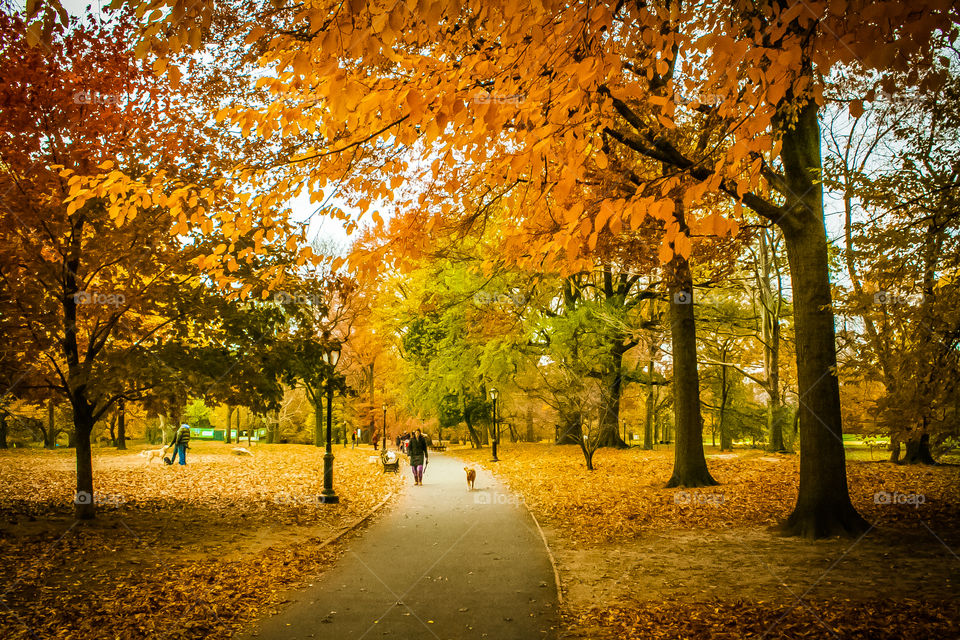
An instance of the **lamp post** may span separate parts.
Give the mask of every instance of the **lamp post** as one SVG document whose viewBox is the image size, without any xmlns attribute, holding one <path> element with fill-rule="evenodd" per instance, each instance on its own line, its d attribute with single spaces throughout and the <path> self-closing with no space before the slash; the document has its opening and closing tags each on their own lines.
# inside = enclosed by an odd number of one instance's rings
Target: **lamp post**
<svg viewBox="0 0 960 640">
<path fill-rule="evenodd" d="M 326 438 L 326 450 L 324 456 L 324 486 L 319 502 L 326 504 L 335 504 L 340 501 L 333 488 L 333 462 L 334 458 L 331 447 L 332 413 L 333 385 L 334 376 L 333 371 L 339 359 L 340 351 L 339 345 L 335 345 L 323 353 L 323 361 L 330 366 L 330 372 L 327 381 L 327 415 Z"/>
<path fill-rule="evenodd" d="M 493 402 L 494 440 L 493 438 L 492 451 L 493 455 L 492 462 L 499 462 L 497 455 L 499 440 L 498 420 L 497 409 L 497 404 L 499 393 L 496 388 L 491 388 L 490 392 L 490 396 Z"/>
<path fill-rule="evenodd" d="M 383 432 L 383 441 L 382 452 L 386 453 L 387 449 L 388 438 L 387 433 L 387 406 L 384 402 L 382 405 L 383 417 L 382 434 Z"/>
</svg>

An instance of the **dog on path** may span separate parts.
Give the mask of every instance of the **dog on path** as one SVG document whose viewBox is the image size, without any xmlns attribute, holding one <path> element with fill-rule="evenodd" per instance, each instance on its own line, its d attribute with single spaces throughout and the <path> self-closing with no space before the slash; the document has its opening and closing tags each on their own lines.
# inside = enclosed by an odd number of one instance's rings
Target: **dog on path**
<svg viewBox="0 0 960 640">
<path fill-rule="evenodd" d="M 145 458 L 147 464 L 148 464 L 155 459 L 162 462 L 164 452 L 166 449 L 165 447 L 158 449 L 150 449 L 144 450 L 139 453 L 140 456 Z"/>
<path fill-rule="evenodd" d="M 474 490 L 474 486 L 476 478 L 476 473 L 475 469 L 467 467 L 463 467 L 466 473 L 466 477 L 468 486 L 468 491 Z"/>
</svg>

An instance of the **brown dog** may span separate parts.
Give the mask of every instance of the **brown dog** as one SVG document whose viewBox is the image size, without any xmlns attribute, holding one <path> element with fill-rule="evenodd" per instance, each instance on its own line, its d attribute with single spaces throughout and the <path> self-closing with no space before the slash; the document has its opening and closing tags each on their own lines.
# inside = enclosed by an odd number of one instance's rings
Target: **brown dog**
<svg viewBox="0 0 960 640">
<path fill-rule="evenodd" d="M 468 490 L 473 490 L 475 482 L 476 476 L 476 472 L 473 468 L 463 467 L 466 472 L 466 477 L 468 486 Z"/>
</svg>

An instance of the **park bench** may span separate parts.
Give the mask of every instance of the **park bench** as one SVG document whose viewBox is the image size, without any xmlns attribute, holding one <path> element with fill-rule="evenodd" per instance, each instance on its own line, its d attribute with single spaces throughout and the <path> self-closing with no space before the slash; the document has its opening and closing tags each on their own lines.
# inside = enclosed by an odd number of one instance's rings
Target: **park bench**
<svg viewBox="0 0 960 640">
<path fill-rule="evenodd" d="M 400 460 L 396 453 L 385 451 L 381 454 L 380 458 L 383 468 L 383 474 L 389 471 L 395 473 L 399 472 L 399 468 Z"/>
<path fill-rule="evenodd" d="M 435 444 L 437 445 L 432 445 L 429 447 L 431 450 L 439 452 L 446 451 L 447 447 L 443 444 Z"/>
</svg>

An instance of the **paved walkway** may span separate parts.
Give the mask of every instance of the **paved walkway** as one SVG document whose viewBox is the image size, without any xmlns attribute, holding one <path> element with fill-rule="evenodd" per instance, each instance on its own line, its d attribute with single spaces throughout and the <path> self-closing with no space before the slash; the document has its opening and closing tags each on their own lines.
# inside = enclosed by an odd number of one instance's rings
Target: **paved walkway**
<svg viewBox="0 0 960 640">
<path fill-rule="evenodd" d="M 293 596 L 293 603 L 276 615 L 261 621 L 249 637 L 272 640 L 291 640 L 313 638 L 344 640 L 376 639 L 499 640 L 531 640 L 556 638 L 556 591 L 550 561 L 532 518 L 513 496 L 485 472 L 479 471 L 475 491 L 468 492 L 462 463 L 443 454 L 432 454 L 422 486 L 413 486 L 409 465 L 400 466 L 408 478 L 403 494 L 354 541 L 338 563 L 308 588 Z"/>
</svg>

